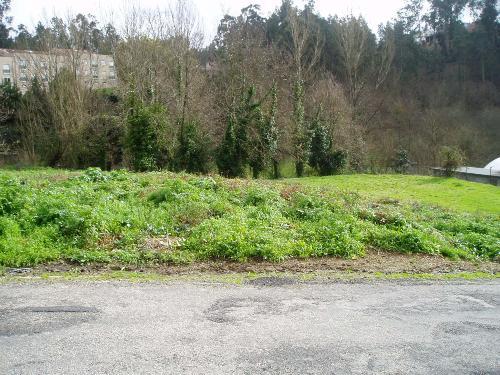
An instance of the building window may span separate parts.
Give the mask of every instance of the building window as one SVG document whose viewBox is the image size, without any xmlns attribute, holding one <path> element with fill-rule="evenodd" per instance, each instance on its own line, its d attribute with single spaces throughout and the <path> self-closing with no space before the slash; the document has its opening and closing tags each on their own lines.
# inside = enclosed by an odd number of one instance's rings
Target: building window
<svg viewBox="0 0 500 375">
<path fill-rule="evenodd" d="M 110 61 L 109 63 L 109 67 L 112 68 L 114 67 L 114 61 Z"/>
<path fill-rule="evenodd" d="M 98 66 L 98 65 L 97 61 L 92 61 L 91 65 L 93 68 L 97 68 Z"/>
<path fill-rule="evenodd" d="M 3 83 L 6 85 L 10 85 L 11 81 L 12 80 L 8 77 L 4 77 L 6 78 L 3 78 Z"/>
<path fill-rule="evenodd" d="M 4 64 L 2 70 L 4 75 L 10 75 L 11 71 L 10 69 L 10 65 L 8 64 Z"/>
<path fill-rule="evenodd" d="M 105 60 L 101 60 L 101 66 L 106 66 L 106 61 Z"/>
<path fill-rule="evenodd" d="M 99 78 L 98 71 L 96 70 L 92 70 L 92 75 L 94 79 L 98 79 Z"/>
<path fill-rule="evenodd" d="M 109 72 L 109 79 L 113 79 L 112 80 L 116 79 L 116 74 L 114 69 L 111 69 Z"/>
</svg>

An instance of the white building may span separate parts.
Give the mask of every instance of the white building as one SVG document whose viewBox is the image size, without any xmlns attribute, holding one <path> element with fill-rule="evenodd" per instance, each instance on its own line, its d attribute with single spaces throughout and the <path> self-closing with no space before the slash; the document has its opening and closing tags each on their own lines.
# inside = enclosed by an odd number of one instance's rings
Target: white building
<svg viewBox="0 0 500 375">
<path fill-rule="evenodd" d="M 488 169 L 496 171 L 500 171 L 500 158 L 498 158 L 494 160 L 487 165 L 486 164 L 485 169 Z"/>
<path fill-rule="evenodd" d="M 47 84 L 57 73 L 63 69 L 67 69 L 72 72 L 84 82 L 89 87 L 101 88 L 112 87 L 117 84 L 117 80 L 113 57 L 109 55 L 94 54 L 88 51 L 64 49 L 57 49 L 46 52 L 19 50 L 0 49 L 0 79 L 2 83 L 11 83 L 17 85 L 23 93 L 27 90 L 31 82 L 35 77 L 42 83 Z"/>
</svg>

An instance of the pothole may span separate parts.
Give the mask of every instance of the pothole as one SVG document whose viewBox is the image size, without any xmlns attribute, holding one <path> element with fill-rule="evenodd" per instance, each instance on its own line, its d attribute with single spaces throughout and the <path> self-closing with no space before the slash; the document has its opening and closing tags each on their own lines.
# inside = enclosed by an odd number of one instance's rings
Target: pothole
<svg viewBox="0 0 500 375">
<path fill-rule="evenodd" d="M 294 279 L 289 277 L 261 277 L 247 281 L 247 284 L 258 286 L 267 286 L 271 287 L 282 286 L 292 285 L 297 283 L 297 280 Z"/>
<path fill-rule="evenodd" d="M 0 309 L 0 336 L 30 335 L 53 331 L 70 327 L 75 325 L 92 321 L 96 319 L 100 311 L 93 307 L 70 305 L 72 306 L 33 306 L 16 309 Z"/>
</svg>

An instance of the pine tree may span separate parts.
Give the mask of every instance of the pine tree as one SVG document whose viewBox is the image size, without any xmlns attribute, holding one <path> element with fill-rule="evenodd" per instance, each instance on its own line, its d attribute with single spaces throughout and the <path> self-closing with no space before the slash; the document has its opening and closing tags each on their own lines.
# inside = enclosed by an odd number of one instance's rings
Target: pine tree
<svg viewBox="0 0 500 375">
<path fill-rule="evenodd" d="M 240 102 L 233 114 L 228 117 L 228 126 L 222 143 L 218 150 L 217 162 L 220 173 L 228 177 L 236 177 L 243 176 L 245 172 L 245 167 L 250 166 L 254 177 L 258 177 L 265 167 L 266 163 L 267 153 L 265 139 L 265 129 L 261 106 L 261 102 L 255 99 L 255 88 L 251 86 L 241 94 Z"/>
<path fill-rule="evenodd" d="M 138 171 L 149 171 L 158 169 L 165 165 L 169 158 L 167 154 L 168 150 L 163 149 L 160 140 L 160 133 L 165 130 L 166 124 L 166 116 L 164 108 L 158 104 L 154 104 L 147 106 L 138 100 L 132 90 L 129 99 L 129 112 L 127 118 L 126 145 L 128 150 L 131 165 L 133 170 Z"/>
<path fill-rule="evenodd" d="M 347 160 L 347 154 L 341 150 L 333 150 L 333 143 L 324 121 L 321 106 L 318 110 L 311 129 L 312 135 L 310 147 L 309 162 L 310 166 L 314 168 L 321 176 L 331 175 L 339 172 L 345 167 Z"/>
<path fill-rule="evenodd" d="M 266 139 L 266 126 L 260 106 L 253 110 L 250 125 L 253 132 L 253 136 L 250 143 L 251 151 L 249 155 L 249 164 L 252 170 L 253 178 L 257 179 L 266 166 L 268 157 L 268 151 Z"/>
<path fill-rule="evenodd" d="M 236 177 L 244 175 L 244 161 L 242 150 L 242 146 L 238 137 L 238 133 L 236 117 L 234 113 L 231 113 L 228 117 L 227 122 L 227 126 L 223 140 L 218 149 L 216 161 L 220 174 L 226 177 Z"/>
<path fill-rule="evenodd" d="M 176 152 L 175 159 L 176 169 L 180 171 L 183 170 L 189 173 L 206 173 L 208 170 L 208 157 L 207 146 L 203 141 L 199 133 L 197 121 L 188 121 L 187 123 L 182 125 L 178 134 L 178 146 Z"/>
<path fill-rule="evenodd" d="M 322 108 L 320 107 L 314 120 L 312 126 L 312 136 L 310 149 L 309 162 L 310 166 L 323 175 L 327 169 L 328 159 L 331 153 L 332 143 L 329 135 L 322 118 Z"/>
<path fill-rule="evenodd" d="M 397 150 L 396 155 L 394 161 L 394 168 L 397 174 L 398 173 L 403 174 L 407 173 L 409 168 L 411 164 L 410 163 L 408 152 L 404 149 L 401 149 Z"/>
</svg>

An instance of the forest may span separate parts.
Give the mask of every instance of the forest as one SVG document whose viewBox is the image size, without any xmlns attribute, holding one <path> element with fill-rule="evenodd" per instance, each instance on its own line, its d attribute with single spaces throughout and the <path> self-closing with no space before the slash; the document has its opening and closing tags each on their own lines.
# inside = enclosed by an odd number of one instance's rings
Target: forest
<svg viewBox="0 0 500 375">
<path fill-rule="evenodd" d="M 321 17 L 311 0 L 302 8 L 286 0 L 268 17 L 260 12 L 259 6 L 250 4 L 236 16 L 227 15 L 220 20 L 214 40 L 206 40 L 197 11 L 188 0 L 179 0 L 164 9 L 147 9 L 131 6 L 121 16 L 121 24 L 103 24 L 93 15 L 77 15 L 66 19 L 55 17 L 30 29 L 9 16 L 11 0 L 0 0 L 0 48 L 49 52 L 60 49 L 113 55 L 118 81 L 117 87 L 100 89 L 84 84 L 78 78 L 78 65 L 67 66 L 57 71 L 46 85 L 35 75 L 24 94 L 17 87 L 6 83 L 0 86 L 0 151 L 4 165 L 48 166 L 77 169 L 95 167 L 107 170 L 125 168 L 135 171 L 167 170 L 194 173 L 219 173 L 226 177 L 278 178 L 282 176 L 327 175 L 349 172 L 427 173 L 429 167 L 452 163 L 482 166 L 499 155 L 500 123 L 500 26 L 497 0 L 408 0 L 395 18 L 373 31 L 359 15 Z"/>
</svg>

